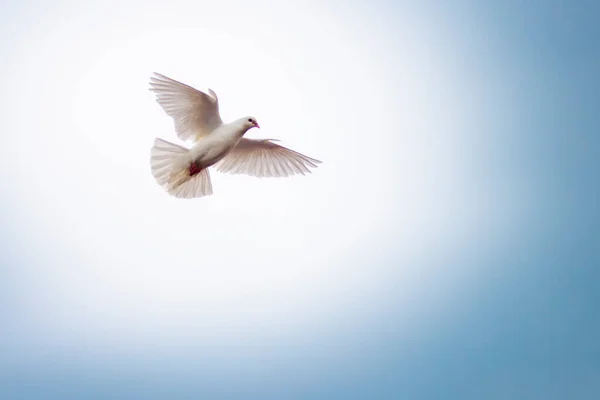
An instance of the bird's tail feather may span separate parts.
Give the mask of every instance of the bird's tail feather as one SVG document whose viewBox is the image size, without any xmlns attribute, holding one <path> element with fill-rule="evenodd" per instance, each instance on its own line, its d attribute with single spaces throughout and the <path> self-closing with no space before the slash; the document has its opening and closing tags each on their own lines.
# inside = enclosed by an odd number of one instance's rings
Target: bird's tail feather
<svg viewBox="0 0 600 400">
<path fill-rule="evenodd" d="M 189 149 L 160 139 L 156 138 L 153 146 L 151 150 L 151 157 L 150 161 L 152 173 L 158 184 L 164 187 L 171 195 L 181 198 L 191 198 L 207 196 L 212 194 L 212 186 L 209 171 L 204 169 L 190 177 L 190 161 L 188 157 Z"/>
</svg>

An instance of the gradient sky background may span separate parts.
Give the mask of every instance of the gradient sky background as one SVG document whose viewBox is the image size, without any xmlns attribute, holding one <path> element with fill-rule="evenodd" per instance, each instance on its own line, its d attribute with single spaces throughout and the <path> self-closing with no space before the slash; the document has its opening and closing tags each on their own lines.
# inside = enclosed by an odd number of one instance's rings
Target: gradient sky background
<svg viewBox="0 0 600 400">
<path fill-rule="evenodd" d="M 591 1 L 416 2 L 170 1 L 34 1 L 3 2 L 0 20 L 0 111 L 2 194 L 0 201 L 0 398 L 381 399 L 600 399 L 600 220 L 599 215 L 600 5 Z M 176 141 L 172 124 L 146 88 L 152 71 L 219 94 L 224 121 L 254 114 L 263 128 L 250 137 L 276 137 L 295 149 L 325 162 L 310 176 L 276 180 L 213 174 L 213 197 L 185 202 L 165 195 L 149 173 L 149 150 L 155 136 Z"/>
</svg>

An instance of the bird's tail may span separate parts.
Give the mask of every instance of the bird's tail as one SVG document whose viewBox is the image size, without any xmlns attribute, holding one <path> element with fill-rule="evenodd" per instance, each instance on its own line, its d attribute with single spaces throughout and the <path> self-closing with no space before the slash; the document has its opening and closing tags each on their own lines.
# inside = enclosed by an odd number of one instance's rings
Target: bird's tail
<svg viewBox="0 0 600 400">
<path fill-rule="evenodd" d="M 191 162 L 188 155 L 190 149 L 156 138 L 153 146 L 151 150 L 151 157 L 150 161 L 152 173 L 158 184 L 164 187 L 170 195 L 180 198 L 191 198 L 207 196 L 212 194 L 212 185 L 208 169 L 203 169 L 198 172 L 190 168 Z"/>
</svg>

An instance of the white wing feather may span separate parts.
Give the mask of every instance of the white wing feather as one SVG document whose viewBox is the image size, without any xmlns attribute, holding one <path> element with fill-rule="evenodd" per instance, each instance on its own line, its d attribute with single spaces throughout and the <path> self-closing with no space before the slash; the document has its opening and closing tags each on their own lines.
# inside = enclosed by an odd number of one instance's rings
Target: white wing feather
<svg viewBox="0 0 600 400">
<path fill-rule="evenodd" d="M 225 173 L 236 174 L 244 174 L 257 177 L 286 177 L 292 175 L 310 173 L 310 168 L 316 168 L 321 161 L 309 157 L 274 143 L 270 139 L 260 140 L 255 140 L 243 138 L 223 159 L 216 164 L 217 171 Z"/>
<path fill-rule="evenodd" d="M 150 84 L 150 90 L 156 93 L 157 101 L 166 113 L 174 119 L 175 129 L 180 140 L 190 140 L 197 141 L 209 134 L 215 129 L 222 124 L 219 109 L 218 99 L 215 92 L 209 89 L 209 95 L 189 86 L 160 74 L 155 73 L 156 77 L 151 77 Z"/>
</svg>

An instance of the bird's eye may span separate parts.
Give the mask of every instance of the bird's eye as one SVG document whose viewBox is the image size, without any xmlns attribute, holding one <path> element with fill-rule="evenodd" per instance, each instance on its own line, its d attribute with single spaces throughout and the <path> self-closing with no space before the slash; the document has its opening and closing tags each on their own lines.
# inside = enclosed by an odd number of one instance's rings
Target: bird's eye
<svg viewBox="0 0 600 400">
<path fill-rule="evenodd" d="M 247 119 L 249 120 L 247 121 L 252 123 L 253 121 L 253 119 Z"/>
</svg>

